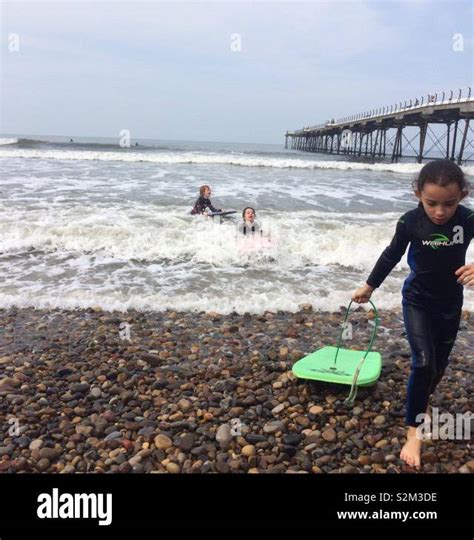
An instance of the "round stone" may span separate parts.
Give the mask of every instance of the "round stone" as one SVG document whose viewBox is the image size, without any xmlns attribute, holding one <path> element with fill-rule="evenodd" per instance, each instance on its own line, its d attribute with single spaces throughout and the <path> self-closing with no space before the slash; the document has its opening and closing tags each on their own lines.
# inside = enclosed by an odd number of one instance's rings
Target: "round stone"
<svg viewBox="0 0 474 540">
<path fill-rule="evenodd" d="M 241 453 L 242 455 L 246 457 L 250 457 L 254 455 L 255 455 L 255 447 L 252 445 L 246 445 L 242 448 Z"/>
<path fill-rule="evenodd" d="M 219 443 L 224 444 L 222 445 L 227 444 L 231 441 L 232 437 L 231 428 L 229 424 L 222 424 L 218 429 L 216 435 L 216 439 Z"/>
<path fill-rule="evenodd" d="M 173 443 L 172 442 L 172 441 L 168 436 L 163 434 L 160 434 L 155 437 L 154 441 L 156 448 L 160 449 L 165 450 L 171 447 Z"/>
<path fill-rule="evenodd" d="M 309 413 L 315 415 L 322 413 L 324 409 L 320 406 L 317 405 L 313 406 L 309 409 Z"/>
<path fill-rule="evenodd" d="M 31 450 L 38 450 L 42 447 L 43 443 L 43 440 L 39 439 L 35 439 L 30 443 L 29 448 Z"/>
<path fill-rule="evenodd" d="M 180 469 L 178 464 L 171 462 L 166 465 L 166 469 L 168 473 L 175 474 L 180 473 Z"/>
<path fill-rule="evenodd" d="M 333 442 L 336 440 L 337 436 L 335 431 L 333 428 L 329 428 L 322 432 L 322 437 L 325 441 L 329 442 Z"/>
<path fill-rule="evenodd" d="M 385 417 L 382 415 L 377 415 L 373 421 L 374 424 L 379 426 L 384 424 L 385 422 Z"/>
<path fill-rule="evenodd" d="M 38 470 L 41 472 L 43 472 L 47 470 L 50 466 L 50 461 L 46 458 L 42 458 L 38 461 L 37 466 Z"/>
</svg>

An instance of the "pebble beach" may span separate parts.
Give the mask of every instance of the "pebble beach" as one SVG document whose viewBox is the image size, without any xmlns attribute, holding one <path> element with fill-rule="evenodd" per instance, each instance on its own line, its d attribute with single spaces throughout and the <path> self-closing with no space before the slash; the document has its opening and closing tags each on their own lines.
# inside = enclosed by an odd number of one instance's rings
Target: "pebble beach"
<svg viewBox="0 0 474 540">
<path fill-rule="evenodd" d="M 350 387 L 296 380 L 290 368 L 299 359 L 322 346 L 335 344 L 345 308 L 335 312 L 314 311 L 308 303 L 295 312 L 269 311 L 259 314 L 243 313 L 105 311 L 97 306 L 80 310 L 16 308 L 0 309 L 0 473 L 397 473 L 416 472 L 398 459 L 405 437 L 405 395 L 410 366 L 410 355 L 400 310 L 380 310 L 381 325 L 373 348 L 383 355 L 382 375 L 374 387 L 360 389 L 353 407 L 343 404 Z M 432 402 L 442 412 L 457 414 L 473 410 L 472 386 L 473 369 L 468 357 L 474 348 L 474 315 L 465 310 L 451 362 Z M 474 453 L 470 440 L 429 440 L 424 443 L 421 473 L 474 473 Z M 357 307 L 351 318 L 358 341 L 353 347 L 361 349 L 368 343 L 372 313 Z"/>
</svg>

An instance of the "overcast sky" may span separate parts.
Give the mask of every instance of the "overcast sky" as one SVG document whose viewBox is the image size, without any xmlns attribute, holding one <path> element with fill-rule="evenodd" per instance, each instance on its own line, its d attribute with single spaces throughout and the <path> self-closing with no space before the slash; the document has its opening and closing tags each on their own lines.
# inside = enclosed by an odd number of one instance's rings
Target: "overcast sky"
<svg viewBox="0 0 474 540">
<path fill-rule="evenodd" d="M 70 1 L 55 2 L 1 2 L 2 55 L 0 131 L 4 134 L 20 134 L 118 137 L 119 130 L 130 129 L 133 138 L 282 143 L 285 131 L 389 104 L 437 90 L 464 87 L 473 82 L 473 7 L 471 1 L 436 1 L 307 2 L 146 2 Z M 465 51 L 453 51 L 453 35 L 463 34 Z M 19 51 L 11 51 L 12 33 L 19 36 Z"/>
</svg>

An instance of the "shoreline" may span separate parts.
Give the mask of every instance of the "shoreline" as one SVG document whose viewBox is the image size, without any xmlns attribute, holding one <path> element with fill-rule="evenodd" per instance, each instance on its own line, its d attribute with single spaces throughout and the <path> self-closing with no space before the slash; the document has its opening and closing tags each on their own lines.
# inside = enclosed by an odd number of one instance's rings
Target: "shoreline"
<svg viewBox="0 0 474 540">
<path fill-rule="evenodd" d="M 383 367 L 380 379 L 371 389 L 360 389 L 353 408 L 344 405 L 350 386 L 299 382 L 290 371 L 294 362 L 321 346 L 336 344 L 343 312 L 315 312 L 307 306 L 296 313 L 268 311 L 261 315 L 176 312 L 108 312 L 95 308 L 73 310 L 22 308 L 0 309 L 0 418 L 0 472 L 102 473 L 161 472 L 233 472 L 394 473 L 415 471 L 398 460 L 405 437 L 404 405 L 411 358 L 400 310 L 379 310 L 380 326 L 373 349 L 382 353 Z M 432 403 L 442 412 L 461 413 L 474 409 L 470 392 L 473 376 L 468 357 L 474 348 L 473 316 L 465 310 L 449 366 Z M 473 454 L 468 440 L 427 441 L 422 452 L 422 472 L 474 472 Z M 368 343 L 370 312 L 357 308 L 351 314 L 355 348 L 362 349 Z M 20 433 L 10 433 L 17 424 Z"/>
</svg>

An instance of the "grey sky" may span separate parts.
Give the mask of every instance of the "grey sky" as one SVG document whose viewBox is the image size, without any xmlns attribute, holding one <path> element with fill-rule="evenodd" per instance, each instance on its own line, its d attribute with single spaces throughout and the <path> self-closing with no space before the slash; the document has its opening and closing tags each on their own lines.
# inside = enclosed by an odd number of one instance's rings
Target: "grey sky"
<svg viewBox="0 0 474 540">
<path fill-rule="evenodd" d="M 408 1 L 348 2 L 144 2 L 2 2 L 2 24 L 1 133 L 116 137 L 121 129 L 130 129 L 134 138 L 282 143 L 285 130 L 312 124 L 438 90 L 468 86 L 473 81 L 473 7 L 470 1 Z M 453 34 L 463 33 L 464 52 L 453 52 Z M 241 35 L 242 51 L 231 51 L 231 34 Z M 20 36 L 20 51 L 8 50 L 12 33 Z"/>
</svg>

